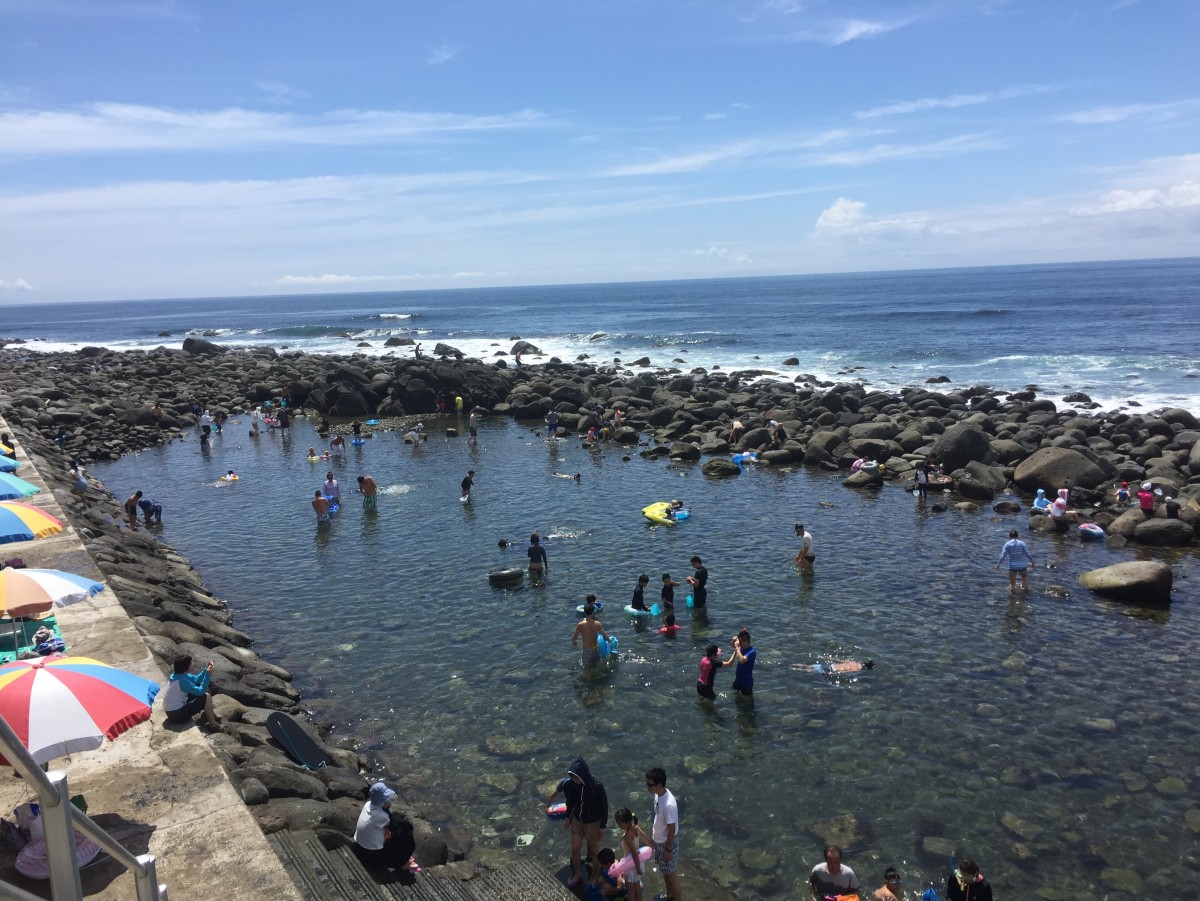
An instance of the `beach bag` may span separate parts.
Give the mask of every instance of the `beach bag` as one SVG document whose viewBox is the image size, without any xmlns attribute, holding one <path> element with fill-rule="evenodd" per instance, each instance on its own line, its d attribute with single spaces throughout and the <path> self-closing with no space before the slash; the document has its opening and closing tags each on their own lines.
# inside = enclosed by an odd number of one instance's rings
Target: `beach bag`
<svg viewBox="0 0 1200 901">
<path fill-rule="evenodd" d="M 6 819 L 0 819 L 0 846 L 6 850 L 17 852 L 24 848 L 28 841 L 24 833 L 13 823 Z"/>
</svg>

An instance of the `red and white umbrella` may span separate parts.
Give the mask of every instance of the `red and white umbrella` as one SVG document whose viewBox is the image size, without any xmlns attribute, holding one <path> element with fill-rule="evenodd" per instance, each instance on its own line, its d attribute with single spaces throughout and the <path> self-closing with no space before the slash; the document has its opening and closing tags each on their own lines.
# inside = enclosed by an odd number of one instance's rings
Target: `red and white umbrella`
<svg viewBox="0 0 1200 901">
<path fill-rule="evenodd" d="M 106 737 L 111 740 L 150 717 L 152 704 L 160 688 L 157 684 L 136 675 L 89 658 L 52 656 L 35 660 L 21 660 L 0 665 L 0 713 L 38 763 L 44 763 L 66 754 L 98 748 Z"/>
</svg>

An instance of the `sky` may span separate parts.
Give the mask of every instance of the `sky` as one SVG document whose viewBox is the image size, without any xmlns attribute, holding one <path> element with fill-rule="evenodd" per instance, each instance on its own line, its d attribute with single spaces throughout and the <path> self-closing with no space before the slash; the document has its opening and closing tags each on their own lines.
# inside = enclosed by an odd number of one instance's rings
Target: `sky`
<svg viewBox="0 0 1200 901">
<path fill-rule="evenodd" d="M 313 0 L 0 0 L 0 303 L 276 294 L 653 280 L 1188 256 L 1200 255 L 1200 4 L 1179 0 Z"/>
</svg>

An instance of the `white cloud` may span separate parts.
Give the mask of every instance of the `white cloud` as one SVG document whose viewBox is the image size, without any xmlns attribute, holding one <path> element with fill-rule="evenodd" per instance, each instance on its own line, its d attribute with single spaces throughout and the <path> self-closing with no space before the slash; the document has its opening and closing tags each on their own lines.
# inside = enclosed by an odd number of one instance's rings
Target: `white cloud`
<svg viewBox="0 0 1200 901">
<path fill-rule="evenodd" d="M 718 121 L 728 119 L 728 114 L 723 112 L 714 112 L 712 113 L 708 113 L 703 116 L 703 121 Z"/>
<path fill-rule="evenodd" d="M 1096 215 L 1177 208 L 1200 207 L 1200 181 L 1186 181 L 1165 188 L 1117 189 L 1104 193 L 1097 202 L 1076 207 L 1074 211 L 1081 215 Z"/>
<path fill-rule="evenodd" d="M 427 65 L 436 66 L 444 64 L 450 61 L 460 54 L 464 48 L 461 45 L 446 43 L 430 48 L 426 58 Z"/>
<path fill-rule="evenodd" d="M 809 156 L 806 161 L 813 165 L 856 166 L 891 160 L 924 158 L 929 159 L 998 148 L 1004 145 L 998 138 L 982 134 L 964 134 L 926 143 L 910 144 L 878 144 L 865 148 L 831 152 Z"/>
<path fill-rule="evenodd" d="M 22 278 L 17 278 L 12 280 L 0 279 L 0 292 L 8 293 L 25 292 L 31 292 L 35 289 L 29 282 Z"/>
<path fill-rule="evenodd" d="M 1056 121 L 1079 125 L 1104 125 L 1117 123 L 1132 119 L 1139 119 L 1160 122 L 1172 120 L 1200 106 L 1200 99 L 1193 98 L 1172 102 L 1101 107 L 1064 114 L 1057 117 Z"/>
<path fill-rule="evenodd" d="M 438 139 L 450 134 L 531 127 L 543 123 L 542 115 L 532 110 L 496 115 L 464 115 L 449 113 L 424 113 L 388 110 L 341 110 L 313 116 L 232 108 L 204 111 L 99 102 L 76 111 L 12 110 L 0 113 L 0 155 L 71 154 L 130 151 L 229 150 L 291 145 L 343 146 Z"/>
<path fill-rule="evenodd" d="M 855 226 L 865 220 L 865 203 L 840 196 L 834 203 L 820 214 L 815 225 L 818 232 L 841 231 Z"/>
<path fill-rule="evenodd" d="M 745 253 L 725 247 L 710 246 L 710 247 L 692 252 L 694 256 L 707 258 L 744 265 L 753 264 L 753 259 Z"/>
<path fill-rule="evenodd" d="M 897 20 L 893 21 L 858 19 L 850 19 L 820 23 L 814 26 L 772 36 L 765 40 L 789 42 L 813 42 L 825 44 L 829 46 L 838 46 L 852 41 L 876 37 L 900 29 L 911 23 L 911 20 Z"/>
<path fill-rule="evenodd" d="M 953 109 L 1050 92 L 1055 89 L 1049 86 L 1035 84 L 1014 87 L 991 92 L 952 95 L 947 97 L 927 98 L 893 103 L 855 112 L 856 117 L 860 119 L 870 119 L 886 116 L 908 114 L 933 109 Z"/>
</svg>

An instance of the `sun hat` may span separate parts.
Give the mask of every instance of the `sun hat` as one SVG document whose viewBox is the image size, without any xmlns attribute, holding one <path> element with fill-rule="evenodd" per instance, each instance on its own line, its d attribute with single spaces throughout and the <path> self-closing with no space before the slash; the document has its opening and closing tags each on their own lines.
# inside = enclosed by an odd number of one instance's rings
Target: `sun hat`
<svg viewBox="0 0 1200 901">
<path fill-rule="evenodd" d="M 369 790 L 369 794 L 370 804 L 375 807 L 381 807 L 396 796 L 396 792 L 387 787 L 382 781 L 373 784 Z"/>
<path fill-rule="evenodd" d="M 1148 481 L 1141 484 L 1141 489 L 1147 491 L 1152 490 L 1152 483 Z"/>
</svg>

